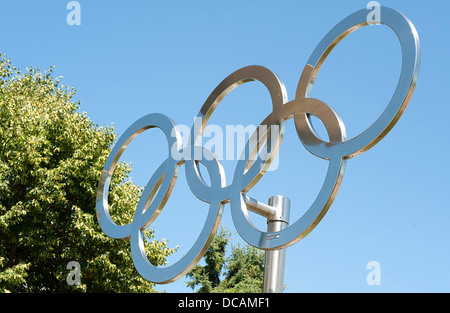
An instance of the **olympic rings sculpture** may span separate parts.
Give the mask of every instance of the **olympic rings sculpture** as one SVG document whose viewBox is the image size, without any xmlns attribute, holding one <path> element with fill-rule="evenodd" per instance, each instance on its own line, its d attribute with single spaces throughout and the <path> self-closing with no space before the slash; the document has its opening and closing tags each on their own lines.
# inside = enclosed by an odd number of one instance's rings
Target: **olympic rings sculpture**
<svg viewBox="0 0 450 313">
<path fill-rule="evenodd" d="M 156 113 L 146 115 L 132 124 L 118 140 L 111 152 L 102 171 L 98 187 L 96 206 L 98 221 L 105 234 L 113 238 L 130 240 L 132 258 L 138 272 L 146 279 L 155 283 L 169 283 L 183 276 L 195 266 L 207 250 L 217 231 L 225 203 L 230 202 L 232 218 L 238 232 L 245 241 L 258 248 L 268 250 L 285 248 L 294 244 L 306 236 L 321 220 L 331 205 L 339 189 L 344 172 L 346 160 L 359 155 L 370 149 L 390 131 L 402 115 L 412 95 L 417 79 L 420 61 L 420 45 L 416 29 L 406 17 L 394 9 L 381 7 L 382 20 L 377 22 L 387 25 L 397 34 L 402 49 L 402 64 L 400 78 L 394 93 L 385 110 L 368 129 L 353 139 L 347 140 L 344 124 L 336 112 L 324 102 L 310 97 L 314 81 L 323 62 L 334 47 L 346 36 L 358 28 L 371 24 L 367 19 L 367 9 L 362 9 L 346 17 L 327 33 L 314 50 L 302 72 L 293 101 L 288 101 L 284 85 L 274 73 L 262 66 L 250 66 L 239 69 L 223 80 L 207 98 L 198 115 L 202 122 L 200 129 L 192 128 L 189 142 L 186 147 L 182 147 L 180 133 L 174 121 L 162 114 Z M 314 202 L 304 215 L 281 231 L 272 233 L 259 230 L 250 221 L 244 196 L 264 174 L 278 151 L 283 136 L 285 122 L 293 117 L 297 133 L 304 147 L 312 154 L 329 161 L 327 173 L 322 187 Z M 250 160 L 250 156 L 238 162 L 231 185 L 226 185 L 224 172 L 219 161 L 212 152 L 196 144 L 211 115 L 222 99 L 234 88 L 249 81 L 259 81 L 271 92 L 272 112 L 260 123 L 268 128 L 265 134 L 254 134 L 247 144 L 247 149 L 253 139 L 259 146 L 264 140 L 269 147 L 268 157 Z M 158 268 L 149 263 L 144 250 L 143 233 L 159 215 L 172 192 L 179 168 L 184 163 L 189 188 L 196 197 L 209 204 L 207 219 L 195 244 L 180 260 L 171 266 Z M 138 203 L 132 222 L 126 225 L 115 225 L 108 211 L 108 190 L 115 167 L 121 155 L 133 139 L 145 130 L 156 127 L 163 131 L 169 144 L 169 149 L 174 146 L 179 153 L 189 150 L 189 155 L 200 155 L 204 158 L 185 157 L 175 160 L 170 150 L 166 160 L 160 165 L 147 184 Z M 310 115 L 317 116 L 325 126 L 329 137 L 329 143 L 320 139 L 310 124 Z M 199 173 L 198 162 L 205 166 L 210 176 L 210 186 L 206 184 Z"/>
</svg>

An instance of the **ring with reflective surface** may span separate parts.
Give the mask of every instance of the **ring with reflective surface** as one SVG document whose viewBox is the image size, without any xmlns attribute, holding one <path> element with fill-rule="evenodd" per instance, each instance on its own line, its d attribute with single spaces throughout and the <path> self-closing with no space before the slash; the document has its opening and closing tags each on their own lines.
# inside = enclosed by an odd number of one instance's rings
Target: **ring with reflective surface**
<svg viewBox="0 0 450 313">
<path fill-rule="evenodd" d="M 323 218 L 336 196 L 342 180 L 346 161 L 367 151 L 383 138 L 393 127 L 404 111 L 412 95 L 417 79 L 420 60 L 420 48 L 418 35 L 412 23 L 400 13 L 390 8 L 381 7 L 382 20 L 377 22 L 387 25 L 396 33 L 401 45 L 402 55 L 402 64 L 400 77 L 394 93 L 385 110 L 375 122 L 363 133 L 347 141 L 344 123 L 335 110 L 322 101 L 310 97 L 313 85 L 321 66 L 332 49 L 347 35 L 357 29 L 372 23 L 367 21 L 367 9 L 359 10 L 341 21 L 321 40 L 310 57 L 301 75 L 294 100 L 288 102 L 286 89 L 280 79 L 269 69 L 259 66 L 250 66 L 239 69 L 223 80 L 209 96 L 198 113 L 202 125 L 197 128 L 193 126 L 187 146 L 183 148 L 179 131 L 175 123 L 165 115 L 155 113 L 147 115 L 133 123 L 118 140 L 111 152 L 102 171 L 98 187 L 96 206 L 98 221 L 104 233 L 113 238 L 130 240 L 133 261 L 140 274 L 146 279 L 156 283 L 166 283 L 176 280 L 192 269 L 205 253 L 217 231 L 225 204 L 229 201 L 234 225 L 242 238 L 251 245 L 266 250 L 282 249 L 294 244 L 306 236 Z M 264 175 L 277 153 L 283 137 L 286 120 L 294 119 L 297 134 L 304 147 L 315 156 L 328 160 L 328 169 L 322 186 L 315 200 L 305 214 L 285 228 L 276 232 L 261 231 L 254 226 L 248 216 L 247 202 L 257 206 L 258 202 L 249 198 L 246 194 Z M 209 119 L 223 98 L 236 87 L 249 81 L 259 81 L 268 89 L 272 103 L 272 110 L 246 144 L 244 157 L 240 158 L 236 166 L 231 184 L 226 185 L 224 172 L 221 163 L 212 152 L 198 144 Z M 209 204 L 208 216 L 199 236 L 192 248 L 176 263 L 167 267 L 155 267 L 148 261 L 143 244 L 143 231 L 151 225 L 163 209 L 174 187 L 179 169 L 184 164 L 189 188 L 198 199 Z M 136 209 L 132 223 L 125 225 L 116 225 L 110 216 L 108 206 L 108 190 L 115 167 L 120 157 L 131 141 L 139 134 L 148 129 L 157 127 L 165 133 L 169 148 L 168 157 L 157 169 L 145 187 Z M 318 136 L 311 125 L 310 115 L 322 120 L 330 141 L 325 141 Z M 201 175 L 198 163 L 202 163 L 208 171 L 210 184 L 206 184 Z M 266 206 L 260 214 L 266 216 L 271 214 L 273 208 Z M 259 153 L 265 143 L 266 153 Z M 178 157 L 174 158 L 174 151 Z"/>
</svg>

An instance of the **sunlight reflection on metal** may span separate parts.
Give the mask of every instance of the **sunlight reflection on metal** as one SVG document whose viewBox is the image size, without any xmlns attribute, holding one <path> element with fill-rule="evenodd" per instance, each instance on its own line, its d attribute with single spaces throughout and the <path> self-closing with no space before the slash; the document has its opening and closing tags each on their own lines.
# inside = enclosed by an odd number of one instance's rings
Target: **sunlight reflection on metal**
<svg viewBox="0 0 450 313">
<path fill-rule="evenodd" d="M 182 147 L 181 136 L 175 122 L 163 114 L 155 113 L 146 115 L 132 124 L 118 140 L 111 152 L 102 171 L 97 191 L 96 210 L 99 223 L 105 234 L 113 238 L 130 240 L 132 258 L 137 270 L 145 279 L 157 283 L 169 283 L 183 276 L 195 266 L 207 250 L 217 231 L 225 204 L 230 202 L 231 213 L 236 230 L 246 242 L 258 248 L 271 251 L 283 249 L 296 243 L 309 234 L 325 215 L 337 194 L 344 172 L 346 161 L 367 151 L 386 136 L 400 118 L 412 96 L 417 79 L 420 61 L 420 46 L 417 31 L 409 20 L 396 10 L 381 6 L 381 20 L 376 22 L 389 26 L 396 34 L 401 44 L 402 56 L 402 65 L 400 77 L 394 93 L 385 110 L 373 124 L 358 136 L 347 140 L 343 121 L 331 107 L 322 101 L 310 97 L 313 85 L 322 64 L 333 48 L 346 36 L 357 29 L 370 24 L 367 20 L 367 9 L 360 10 L 350 15 L 337 24 L 319 43 L 305 65 L 298 84 L 295 99 L 288 101 L 285 87 L 281 80 L 269 69 L 259 66 L 250 66 L 239 69 L 223 80 L 213 91 L 202 106 L 198 115 L 201 122 L 200 127 L 192 127 L 190 138 L 186 147 Z M 267 231 L 262 231 L 253 225 L 248 215 L 248 209 L 271 220 L 277 215 L 277 208 L 262 203 L 249 197 L 247 193 L 264 175 L 277 153 L 283 137 L 286 121 L 293 118 L 298 136 L 305 148 L 312 154 L 328 161 L 328 170 L 320 192 L 306 213 L 297 220 L 278 228 L 269 227 Z M 226 185 L 225 174 L 219 159 L 211 151 L 197 144 L 209 119 L 223 98 L 235 88 L 250 81 L 259 81 L 268 89 L 272 103 L 272 111 L 264 120 L 248 141 L 243 155 L 237 163 L 231 184 Z M 181 165 L 185 168 L 188 185 L 193 194 L 200 200 L 209 204 L 208 216 L 199 236 L 190 250 L 176 263 L 167 267 L 155 267 L 148 260 L 144 249 L 143 231 L 151 225 L 163 209 L 173 189 Z M 169 144 L 168 157 L 159 167 L 146 185 L 136 209 L 133 221 L 126 225 L 116 225 L 110 216 L 108 206 L 108 190 L 115 167 L 125 149 L 136 136 L 149 128 L 160 128 L 164 133 Z M 329 141 L 325 141 L 318 136 L 311 125 L 310 115 L 320 119 L 327 130 Z M 208 170 L 210 184 L 206 184 L 200 173 L 199 162 Z M 261 146 L 267 147 L 265 153 L 261 153 Z M 290 211 L 295 210 L 295 206 L 290 205 Z"/>
</svg>

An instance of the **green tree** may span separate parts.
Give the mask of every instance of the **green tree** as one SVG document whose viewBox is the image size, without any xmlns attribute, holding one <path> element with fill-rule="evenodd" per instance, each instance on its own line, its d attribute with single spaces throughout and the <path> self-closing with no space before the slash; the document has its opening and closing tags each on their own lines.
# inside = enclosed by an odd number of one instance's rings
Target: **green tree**
<svg viewBox="0 0 450 313">
<path fill-rule="evenodd" d="M 239 244 L 231 247 L 231 252 L 229 257 L 225 258 L 226 248 L 231 238 L 231 234 L 227 229 L 221 228 L 204 256 L 205 265 L 198 265 L 186 275 L 190 280 L 186 284 L 193 289 L 199 287 L 195 292 L 200 293 L 262 293 L 263 283 L 265 254 L 260 250 L 252 246 L 246 245 L 242 248 Z"/>
<path fill-rule="evenodd" d="M 60 78 L 53 78 L 53 68 L 43 73 L 39 69 L 29 68 L 23 75 L 5 56 L 0 54 L 0 292 L 153 292 L 152 284 L 141 277 L 133 267 L 128 241 L 114 240 L 104 235 L 99 226 L 95 214 L 96 190 L 101 171 L 117 136 L 112 127 L 100 127 L 92 122 L 84 113 L 79 113 L 80 103 L 72 101 L 76 90 L 60 84 Z M 122 162 L 116 168 L 111 183 L 109 197 L 111 214 L 117 224 L 130 223 L 142 189 L 133 183 L 128 175 L 132 169 L 129 165 Z M 174 249 L 168 249 L 166 241 L 153 241 L 154 231 L 147 231 L 145 244 L 149 260 L 155 265 L 162 265 Z M 71 261 L 77 261 L 81 268 L 80 284 L 69 285 L 66 279 L 70 271 L 66 265 Z"/>
</svg>

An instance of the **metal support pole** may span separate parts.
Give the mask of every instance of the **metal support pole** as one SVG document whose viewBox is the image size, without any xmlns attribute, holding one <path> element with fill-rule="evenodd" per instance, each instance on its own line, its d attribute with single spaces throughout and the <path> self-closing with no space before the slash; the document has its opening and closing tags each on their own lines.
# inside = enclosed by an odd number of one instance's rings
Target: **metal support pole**
<svg viewBox="0 0 450 313">
<path fill-rule="evenodd" d="M 285 259 L 286 255 L 286 249 L 278 249 L 280 250 L 266 251 L 265 255 L 264 284 L 263 289 L 263 293 L 282 293 L 284 284 Z M 276 209 L 277 213 L 276 215 L 267 219 L 268 232 L 275 232 L 283 230 L 288 226 L 290 210 L 290 202 L 289 198 L 282 196 L 274 196 L 269 199 L 268 205 Z"/>
</svg>

